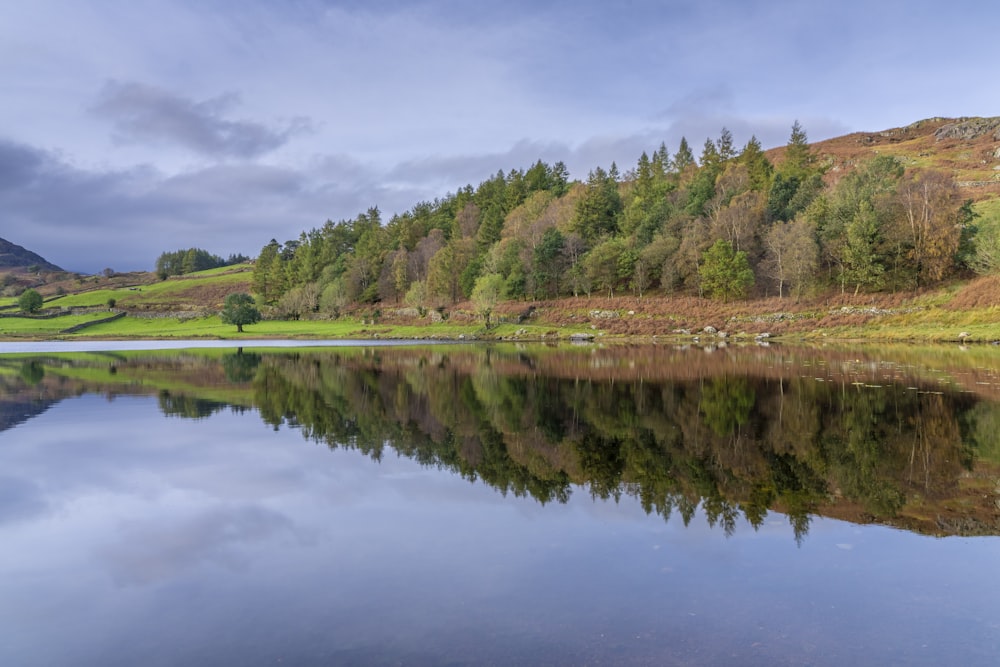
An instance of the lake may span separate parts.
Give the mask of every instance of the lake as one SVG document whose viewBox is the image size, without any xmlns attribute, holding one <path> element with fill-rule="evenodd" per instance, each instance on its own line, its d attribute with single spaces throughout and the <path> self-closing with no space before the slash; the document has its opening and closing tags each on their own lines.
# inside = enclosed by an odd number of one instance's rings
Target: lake
<svg viewBox="0 0 1000 667">
<path fill-rule="evenodd" d="M 475 345 L 163 349 L 104 344 L 84 348 L 4 346 L 0 369 L 0 664 L 17 666 L 322 665 L 994 665 L 1000 648 L 1000 350 L 991 347 L 863 348 Z"/>
</svg>

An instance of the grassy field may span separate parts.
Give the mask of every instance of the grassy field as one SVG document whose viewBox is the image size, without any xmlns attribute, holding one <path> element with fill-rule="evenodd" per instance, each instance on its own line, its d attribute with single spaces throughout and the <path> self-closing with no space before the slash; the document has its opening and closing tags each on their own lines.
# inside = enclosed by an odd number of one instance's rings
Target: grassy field
<svg viewBox="0 0 1000 667">
<path fill-rule="evenodd" d="M 502 323 L 486 331 L 481 320 L 473 316 L 471 303 L 458 304 L 447 313 L 448 319 L 437 322 L 398 315 L 392 305 L 369 306 L 341 318 L 292 321 L 266 320 L 246 327 L 242 335 L 216 315 L 226 294 L 250 289 L 251 266 L 241 265 L 157 281 L 151 276 L 128 276 L 134 282 L 105 286 L 106 277 L 85 281 L 86 290 L 47 300 L 46 312 L 88 308 L 94 311 L 42 320 L 22 317 L 0 317 L 0 339 L 248 339 L 450 339 L 469 338 L 554 340 L 581 333 L 612 339 L 693 338 L 701 333 L 702 343 L 720 340 L 701 331 L 709 325 L 727 333 L 727 339 L 751 339 L 761 333 L 788 340 L 823 342 L 838 340 L 884 342 L 1000 342 L 1000 277 L 989 276 L 951 284 L 918 294 L 828 294 L 799 301 L 773 298 L 724 304 L 694 297 L 651 297 L 579 298 L 536 303 L 533 315 L 523 320 L 526 302 L 499 303 L 494 316 Z M 130 315 L 114 322 L 96 324 L 71 334 L 61 333 L 70 327 L 108 317 L 108 300 Z M 1000 204 L 982 202 L 984 217 L 1000 214 Z"/>
<path fill-rule="evenodd" d="M 108 311 L 83 315 L 70 315 L 48 319 L 36 319 L 24 317 L 14 317 L 0 318 L 0 338 L 26 337 L 31 338 L 50 337 L 58 335 L 66 329 L 85 323 L 99 320 L 109 316 Z"/>
</svg>

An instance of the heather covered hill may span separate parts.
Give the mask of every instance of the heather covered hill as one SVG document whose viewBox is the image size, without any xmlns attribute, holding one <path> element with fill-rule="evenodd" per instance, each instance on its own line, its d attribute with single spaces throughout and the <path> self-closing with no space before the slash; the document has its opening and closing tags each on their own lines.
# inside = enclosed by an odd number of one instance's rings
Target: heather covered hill
<svg viewBox="0 0 1000 667">
<path fill-rule="evenodd" d="M 858 132 L 813 143 L 812 148 L 821 163 L 827 165 L 826 180 L 832 183 L 856 169 L 858 165 L 878 155 L 895 157 L 908 169 L 919 171 L 938 171 L 946 174 L 954 180 L 962 195 L 977 201 L 1000 196 L 1000 117 L 968 117 L 964 118 L 931 118 L 918 121 L 906 126 L 871 132 Z M 780 147 L 765 152 L 775 162 L 783 161 L 786 148 Z"/>
<path fill-rule="evenodd" d="M 37 271 L 45 271 L 62 272 L 61 268 L 47 261 L 39 255 L 0 237 L 0 270 L 11 269 L 26 269 L 30 267 Z"/>
</svg>

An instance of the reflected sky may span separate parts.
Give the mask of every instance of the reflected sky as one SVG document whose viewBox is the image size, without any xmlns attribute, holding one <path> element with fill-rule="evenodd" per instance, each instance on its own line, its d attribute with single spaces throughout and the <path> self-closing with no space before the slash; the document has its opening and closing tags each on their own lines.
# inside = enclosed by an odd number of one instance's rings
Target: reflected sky
<svg viewBox="0 0 1000 667">
<path fill-rule="evenodd" d="M 598 501 L 577 487 L 565 505 L 503 495 L 491 487 L 387 453 L 379 463 L 353 450 L 332 450 L 304 439 L 294 428 L 273 429 L 251 413 L 222 412 L 200 420 L 163 417 L 154 398 L 85 396 L 64 401 L 0 436 L 0 665 L 239 665 L 644 664 L 994 664 L 1000 635 L 999 538 L 931 538 L 892 529 L 813 518 L 808 540 L 798 545 L 784 516 L 772 512 L 758 531 L 744 524 L 730 537 L 698 516 L 689 524 L 645 514 L 634 499 Z"/>
</svg>

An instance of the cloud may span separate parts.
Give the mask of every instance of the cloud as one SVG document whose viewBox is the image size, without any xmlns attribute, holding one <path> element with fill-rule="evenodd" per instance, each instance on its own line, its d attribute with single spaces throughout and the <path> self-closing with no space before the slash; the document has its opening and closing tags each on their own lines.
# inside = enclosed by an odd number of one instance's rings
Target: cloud
<svg viewBox="0 0 1000 667">
<path fill-rule="evenodd" d="M 67 270 L 95 273 L 107 267 L 120 271 L 151 270 L 159 253 L 183 247 L 200 247 L 223 256 L 236 252 L 254 256 L 269 239 L 287 240 L 330 219 L 350 218 L 375 205 L 388 215 L 444 192 L 420 184 L 386 183 L 383 172 L 344 155 L 314 156 L 300 166 L 221 162 L 168 175 L 147 164 L 119 170 L 77 167 L 55 153 L 0 138 L 0 210 L 4 210 L 2 237 L 39 254 Z"/>
<path fill-rule="evenodd" d="M 172 93 L 163 89 L 139 83 L 110 81 L 103 88 L 90 112 L 112 121 L 115 140 L 124 143 L 175 144 L 209 157 L 253 158 L 270 152 L 284 145 L 292 136 L 310 130 L 310 124 L 306 119 L 297 118 L 276 129 L 254 122 L 243 120 L 230 120 L 223 115 L 239 103 L 238 95 L 231 93 L 199 102 Z"/>
<path fill-rule="evenodd" d="M 124 585 L 139 585 L 175 578 L 178 572 L 209 562 L 231 569 L 242 567 L 247 559 L 242 549 L 245 545 L 270 539 L 280 534 L 293 532 L 292 522 L 284 515 L 264 507 L 246 506 L 237 508 L 217 508 L 198 516 L 179 519 L 162 518 L 158 521 L 143 520 L 126 523 L 121 528 L 119 541 L 103 548 L 100 553 L 106 560 L 117 583 Z"/>
<path fill-rule="evenodd" d="M 50 507 L 44 491 L 39 483 L 31 479 L 3 474 L 0 477 L 0 525 L 7 523 L 36 517 L 49 511 Z"/>
</svg>

